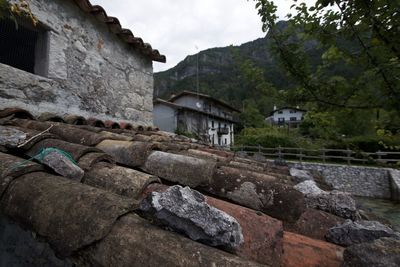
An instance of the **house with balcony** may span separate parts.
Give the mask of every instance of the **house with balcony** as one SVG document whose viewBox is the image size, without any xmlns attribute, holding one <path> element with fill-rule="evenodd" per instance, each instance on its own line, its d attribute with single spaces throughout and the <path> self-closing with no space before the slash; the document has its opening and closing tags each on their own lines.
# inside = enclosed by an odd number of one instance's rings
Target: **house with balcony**
<svg viewBox="0 0 400 267">
<path fill-rule="evenodd" d="M 271 112 L 269 117 L 266 118 L 266 121 L 270 123 L 279 127 L 282 127 L 287 126 L 291 128 L 297 128 L 303 120 L 306 112 L 306 110 L 301 109 L 297 107 L 296 108 L 290 107 L 283 107 L 278 109 L 274 106 L 274 111 Z"/>
<path fill-rule="evenodd" d="M 177 133 L 190 133 L 200 140 L 207 142 L 213 145 L 226 146 L 231 146 L 234 142 L 234 126 L 236 122 L 234 118 L 234 113 L 240 113 L 240 111 L 224 102 L 208 95 L 187 91 L 172 96 L 167 100 L 158 99 L 154 100 L 153 114 L 154 116 L 154 124 L 162 130 Z"/>
</svg>

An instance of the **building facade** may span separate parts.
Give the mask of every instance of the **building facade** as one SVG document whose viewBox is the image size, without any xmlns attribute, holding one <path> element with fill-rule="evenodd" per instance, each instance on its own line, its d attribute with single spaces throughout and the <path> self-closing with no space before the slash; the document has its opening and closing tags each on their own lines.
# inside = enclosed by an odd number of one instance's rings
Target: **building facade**
<svg viewBox="0 0 400 267">
<path fill-rule="evenodd" d="M 297 108 L 287 107 L 282 107 L 284 108 L 276 109 L 270 113 L 270 116 L 266 118 L 266 121 L 274 125 L 281 126 L 288 126 L 293 128 L 297 128 L 303 120 L 306 112 L 306 110 L 301 109 Z"/>
<path fill-rule="evenodd" d="M 226 146 L 231 146 L 234 142 L 234 113 L 240 111 L 219 100 L 213 98 L 207 95 L 184 91 L 178 95 L 171 97 L 168 101 L 157 99 L 154 102 L 154 124 L 162 130 L 170 132 L 181 133 L 191 133 L 199 139 L 208 142 L 213 145 Z"/>
<path fill-rule="evenodd" d="M 92 6 L 88 0 L 33 0 L 28 2 L 33 14 L 40 22 L 34 27 L 29 19 L 18 18 L 18 28 L 12 20 L 0 19 L 0 106 L 4 108 L 16 106 L 30 110 L 34 115 L 44 112 L 51 112 L 59 115 L 70 114 L 77 114 L 87 117 L 96 117 L 100 119 L 122 120 L 152 125 L 153 75 L 152 61 L 165 62 L 165 57 L 138 38 L 133 36 L 132 31 L 122 28 L 117 18 L 109 17 L 101 6 Z"/>
</svg>

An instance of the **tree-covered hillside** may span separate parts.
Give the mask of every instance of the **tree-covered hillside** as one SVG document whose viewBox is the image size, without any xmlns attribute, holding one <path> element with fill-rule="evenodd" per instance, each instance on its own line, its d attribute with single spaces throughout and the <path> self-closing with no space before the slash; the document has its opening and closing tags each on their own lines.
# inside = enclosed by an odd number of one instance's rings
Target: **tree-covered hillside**
<svg viewBox="0 0 400 267">
<path fill-rule="evenodd" d="M 189 56 L 173 68 L 166 71 L 155 74 L 155 97 L 168 98 L 172 93 L 176 93 L 185 90 L 196 90 L 196 74 L 197 70 L 196 65 L 198 56 L 199 66 L 199 91 L 220 99 L 224 100 L 238 108 L 242 108 L 244 100 L 251 98 L 251 93 L 247 87 L 244 75 L 241 69 L 241 65 L 247 60 L 263 71 L 266 80 L 278 89 L 286 89 L 293 85 L 279 65 L 276 58 L 271 54 L 270 45 L 271 39 L 267 36 L 244 44 L 240 46 L 232 46 L 220 48 L 214 48 L 202 51 L 197 55 Z M 309 42 L 309 50 L 316 54 L 315 44 Z M 280 27 L 285 27 L 285 22 L 280 22 Z"/>
</svg>

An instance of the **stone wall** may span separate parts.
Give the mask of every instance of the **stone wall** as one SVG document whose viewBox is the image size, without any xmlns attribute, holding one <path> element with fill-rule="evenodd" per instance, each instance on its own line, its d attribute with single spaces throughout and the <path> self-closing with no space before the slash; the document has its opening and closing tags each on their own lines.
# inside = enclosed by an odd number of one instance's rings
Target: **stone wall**
<svg viewBox="0 0 400 267">
<path fill-rule="evenodd" d="M 361 196 L 391 199 L 391 188 L 389 178 L 388 169 L 383 168 L 365 167 L 330 164 L 308 163 L 289 163 L 290 166 L 301 169 L 320 172 L 327 183 L 331 184 L 335 189 L 350 193 L 356 196 Z"/>
<path fill-rule="evenodd" d="M 392 201 L 393 200 L 400 203 L 400 170 L 389 169 L 389 176 L 391 188 Z"/>
<path fill-rule="evenodd" d="M 45 112 L 52 112 L 59 115 L 70 114 L 77 114 L 87 117 L 96 117 L 100 119 L 113 119 L 119 121 L 127 121 L 151 125 L 152 121 L 153 75 L 152 60 L 136 51 L 108 29 L 104 23 L 96 20 L 94 16 L 83 12 L 73 1 L 57 0 L 50 1 L 42 0 L 32 0 L 30 3 L 33 13 L 48 30 L 48 74 L 43 76 L 35 75 L 0 63 L 0 108 L 16 106 L 30 110 L 34 114 Z"/>
<path fill-rule="evenodd" d="M 39 240 L 34 233 L 24 230 L 0 213 L 0 266 L 7 266 L 20 267 L 29 266 L 68 267 L 73 265 L 69 260 L 61 260 L 55 256 L 54 252 L 48 244 Z"/>
</svg>

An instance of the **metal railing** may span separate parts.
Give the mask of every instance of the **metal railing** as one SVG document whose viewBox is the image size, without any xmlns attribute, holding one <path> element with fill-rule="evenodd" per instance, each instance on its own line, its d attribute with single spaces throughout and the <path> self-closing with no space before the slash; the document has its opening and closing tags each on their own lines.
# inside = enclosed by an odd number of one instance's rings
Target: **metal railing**
<svg viewBox="0 0 400 267">
<path fill-rule="evenodd" d="M 250 155 L 257 153 L 267 158 L 280 158 L 290 160 L 309 161 L 334 162 L 345 162 L 349 165 L 353 163 L 374 164 L 395 164 L 400 162 L 400 152 L 383 151 L 371 152 L 356 151 L 348 149 L 315 149 L 295 148 L 285 147 L 267 148 L 260 146 L 233 146 L 230 150 L 239 151 Z"/>
</svg>

